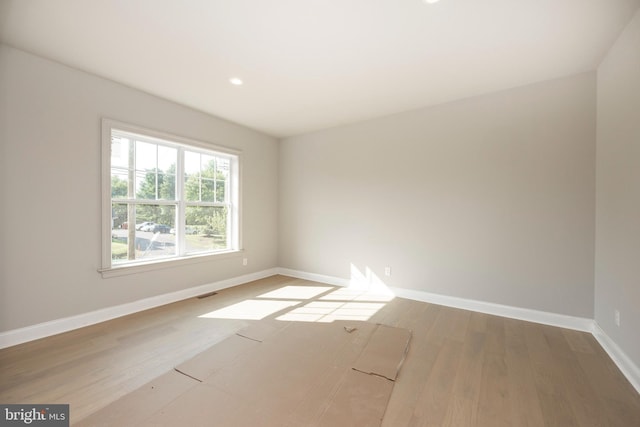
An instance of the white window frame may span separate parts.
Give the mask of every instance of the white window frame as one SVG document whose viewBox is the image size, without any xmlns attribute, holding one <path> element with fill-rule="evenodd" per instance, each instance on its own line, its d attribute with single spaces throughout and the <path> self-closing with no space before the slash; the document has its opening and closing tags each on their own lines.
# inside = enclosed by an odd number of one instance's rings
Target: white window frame
<svg viewBox="0 0 640 427">
<path fill-rule="evenodd" d="M 102 179 L 101 187 L 102 197 L 102 267 L 99 271 L 104 278 L 148 271 L 186 264 L 236 256 L 240 256 L 242 252 L 241 199 L 241 151 L 229 148 L 141 127 L 105 118 L 102 122 L 101 153 Z M 176 239 L 177 255 L 150 260 L 143 260 L 114 265 L 111 258 L 112 222 L 111 169 L 111 155 L 112 135 L 114 131 L 134 135 L 144 141 L 179 148 L 178 155 L 179 159 L 176 168 L 176 202 L 158 200 L 157 203 L 175 205 L 182 224 L 176 224 Z M 185 253 L 185 237 L 183 232 L 185 208 L 187 204 L 193 204 L 182 199 L 184 175 L 183 173 L 184 149 L 191 151 L 227 157 L 230 161 L 229 182 L 228 190 L 230 200 L 228 216 L 228 228 L 227 232 L 228 248 L 224 250 L 190 253 Z M 214 203 L 202 203 L 205 205 Z"/>
</svg>

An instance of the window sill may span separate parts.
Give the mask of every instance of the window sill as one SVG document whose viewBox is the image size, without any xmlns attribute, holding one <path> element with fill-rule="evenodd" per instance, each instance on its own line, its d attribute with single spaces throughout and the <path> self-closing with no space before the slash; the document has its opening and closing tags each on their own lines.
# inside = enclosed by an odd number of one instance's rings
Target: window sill
<svg viewBox="0 0 640 427">
<path fill-rule="evenodd" d="M 117 266 L 97 270 L 101 274 L 103 279 L 152 271 L 168 268 L 172 268 L 187 265 L 224 259 L 234 258 L 242 256 L 244 250 L 229 250 L 231 251 L 220 252 L 213 254 L 194 255 L 181 258 L 165 259 L 134 264 Z"/>
</svg>

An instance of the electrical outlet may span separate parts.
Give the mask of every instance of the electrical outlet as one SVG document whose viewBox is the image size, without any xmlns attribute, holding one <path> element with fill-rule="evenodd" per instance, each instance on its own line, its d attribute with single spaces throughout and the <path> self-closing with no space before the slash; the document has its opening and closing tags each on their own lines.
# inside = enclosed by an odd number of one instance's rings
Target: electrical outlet
<svg viewBox="0 0 640 427">
<path fill-rule="evenodd" d="M 384 272 L 385 276 L 391 276 L 391 267 L 387 266 L 386 268 L 385 266 Z"/>
<path fill-rule="evenodd" d="M 248 264 L 248 258 L 243 258 L 243 266 L 247 266 Z"/>
<path fill-rule="evenodd" d="M 619 328 L 621 320 L 620 319 L 620 311 L 616 309 L 614 311 L 614 319 L 615 323 Z"/>
</svg>

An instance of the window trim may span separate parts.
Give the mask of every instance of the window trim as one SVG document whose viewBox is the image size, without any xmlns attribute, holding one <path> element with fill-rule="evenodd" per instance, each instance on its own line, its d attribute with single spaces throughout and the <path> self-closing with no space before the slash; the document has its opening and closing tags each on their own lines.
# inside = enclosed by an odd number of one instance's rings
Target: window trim
<svg viewBox="0 0 640 427">
<path fill-rule="evenodd" d="M 101 198 L 102 202 L 101 229 L 101 261 L 102 268 L 98 270 L 104 278 L 149 271 L 176 266 L 227 258 L 234 256 L 241 256 L 243 252 L 242 237 L 242 151 L 223 146 L 150 129 L 106 118 L 102 118 L 101 135 Z M 231 161 L 231 169 L 237 171 L 234 175 L 237 179 L 231 179 L 228 187 L 234 199 L 232 203 L 237 213 L 231 216 L 231 222 L 237 221 L 237 226 L 231 225 L 230 245 L 231 249 L 219 251 L 212 253 L 195 253 L 172 257 L 142 261 L 119 265 L 113 265 L 111 257 L 111 234 L 112 208 L 111 185 L 111 138 L 113 130 L 139 135 L 143 139 L 149 141 L 157 140 L 160 144 L 174 143 L 180 145 L 187 146 L 196 150 L 213 151 L 232 156 Z"/>
</svg>

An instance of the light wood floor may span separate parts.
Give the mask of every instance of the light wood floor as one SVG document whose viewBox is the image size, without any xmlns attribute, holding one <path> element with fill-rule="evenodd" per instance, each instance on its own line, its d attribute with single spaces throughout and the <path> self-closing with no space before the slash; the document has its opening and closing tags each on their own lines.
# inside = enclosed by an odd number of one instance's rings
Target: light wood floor
<svg viewBox="0 0 640 427">
<path fill-rule="evenodd" d="M 348 303 L 344 315 L 371 316 L 370 321 L 411 329 L 413 334 L 408 355 L 395 386 L 383 422 L 384 426 L 619 426 L 623 427 L 640 426 L 640 397 L 590 334 L 397 298 L 387 302 L 360 300 Z M 0 403 L 70 403 L 72 422 L 78 421 L 255 321 L 247 319 L 198 317 L 207 313 L 249 300 L 286 286 L 317 286 L 318 294 L 311 298 L 273 297 L 274 301 L 294 300 L 293 305 L 268 316 L 275 318 L 291 313 L 319 313 L 306 307 L 339 301 L 340 288 L 281 276 L 275 276 L 223 291 L 203 299 L 194 298 L 0 351 Z"/>
</svg>

